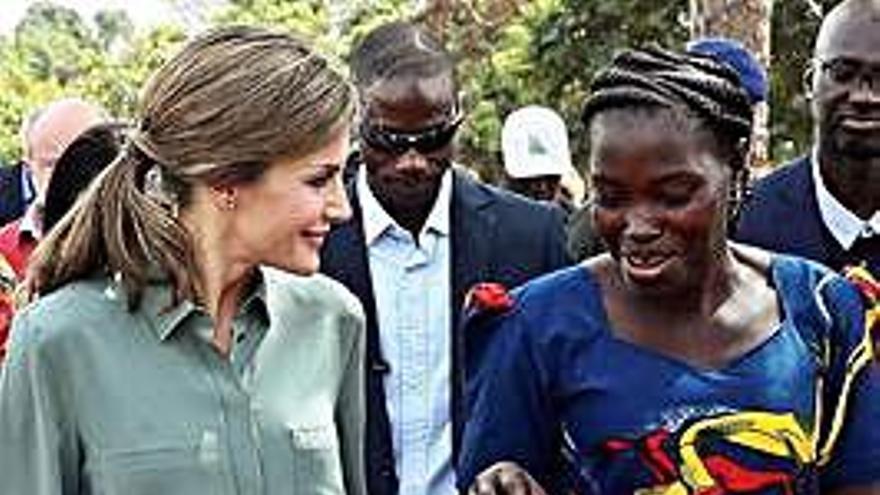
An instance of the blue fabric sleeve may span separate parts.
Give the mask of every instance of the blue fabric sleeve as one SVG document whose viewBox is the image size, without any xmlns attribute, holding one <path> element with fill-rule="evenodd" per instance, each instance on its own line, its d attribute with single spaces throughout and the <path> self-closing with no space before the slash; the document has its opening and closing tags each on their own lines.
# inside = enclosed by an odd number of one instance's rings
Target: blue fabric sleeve
<svg viewBox="0 0 880 495">
<path fill-rule="evenodd" d="M 570 255 L 566 245 L 567 236 L 566 229 L 566 223 L 564 214 L 559 208 L 555 208 L 552 212 L 552 221 L 548 222 L 547 231 L 544 238 L 548 240 L 547 254 L 549 271 L 555 270 L 570 265 L 574 260 Z"/>
<path fill-rule="evenodd" d="M 861 486 L 880 481 L 880 370 L 874 361 L 870 366 L 860 374 L 850 398 L 844 426 L 830 462 L 822 471 L 822 482 L 823 492 L 835 488 Z"/>
<path fill-rule="evenodd" d="M 828 305 L 833 321 L 831 336 L 833 349 L 831 366 L 826 377 L 830 386 L 826 398 L 826 414 L 830 414 L 832 408 L 845 401 L 846 408 L 839 435 L 834 443 L 830 461 L 822 470 L 821 478 L 823 489 L 860 486 L 880 481 L 880 371 L 876 358 L 871 355 L 864 323 L 864 313 L 865 309 L 857 290 L 841 279 L 835 279 L 826 290 Z M 853 377 L 847 393 L 845 385 L 847 376 Z M 867 355 L 868 359 L 859 359 L 859 355 Z"/>
<path fill-rule="evenodd" d="M 520 465 L 545 487 L 552 485 L 551 472 L 556 443 L 554 414 L 549 394 L 549 372 L 529 335 L 530 323 L 523 312 L 516 307 L 505 315 L 470 314 L 464 326 L 469 343 L 466 373 L 466 397 L 469 415 L 465 428 L 458 468 L 458 485 L 461 490 L 466 490 L 480 472 L 500 461 L 512 461 Z"/>
</svg>

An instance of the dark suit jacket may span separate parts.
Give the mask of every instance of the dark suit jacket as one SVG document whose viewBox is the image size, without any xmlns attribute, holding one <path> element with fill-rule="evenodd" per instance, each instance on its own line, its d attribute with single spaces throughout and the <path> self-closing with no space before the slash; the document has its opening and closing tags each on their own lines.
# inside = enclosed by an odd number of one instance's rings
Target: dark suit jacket
<svg viewBox="0 0 880 495">
<path fill-rule="evenodd" d="M 463 337 L 456 331 L 465 294 L 473 284 L 483 281 L 496 281 L 510 287 L 518 285 L 535 276 L 567 265 L 563 220 L 561 211 L 495 188 L 474 182 L 463 174 L 456 173 L 453 180 L 451 206 L 451 245 L 452 341 L 452 386 L 453 458 L 457 452 L 464 420 L 463 403 Z M 367 357 L 366 361 L 367 413 L 366 464 L 369 493 L 373 495 L 397 495 L 398 488 L 390 427 L 386 407 L 383 381 L 390 368 L 381 353 L 376 310 L 362 225 L 362 216 L 354 181 L 349 181 L 348 190 L 353 212 L 352 220 L 335 228 L 326 240 L 322 254 L 321 271 L 345 284 L 361 301 L 365 309 L 367 325 Z"/>
<path fill-rule="evenodd" d="M 27 205 L 25 194 L 22 187 L 22 162 L 15 165 L 0 167 L 0 225 L 4 225 L 21 217 L 25 212 Z"/>
<path fill-rule="evenodd" d="M 796 255 L 817 261 L 837 270 L 848 264 L 866 261 L 875 274 L 880 266 L 880 249 L 872 250 L 858 254 L 844 251 L 823 222 L 816 197 L 810 157 L 806 156 L 785 165 L 757 182 L 749 199 L 745 204 L 733 238 L 742 242 L 759 246 L 777 252 Z"/>
</svg>

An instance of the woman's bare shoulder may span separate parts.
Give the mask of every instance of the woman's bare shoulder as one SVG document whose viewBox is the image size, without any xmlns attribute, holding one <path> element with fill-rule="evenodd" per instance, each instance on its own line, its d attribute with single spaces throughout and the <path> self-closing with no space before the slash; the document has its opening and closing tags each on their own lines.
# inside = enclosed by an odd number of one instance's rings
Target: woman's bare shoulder
<svg viewBox="0 0 880 495">
<path fill-rule="evenodd" d="M 770 276 L 770 271 L 773 258 L 773 253 L 762 248 L 745 244 L 729 241 L 729 245 L 731 252 L 736 260 L 764 277 Z"/>
</svg>

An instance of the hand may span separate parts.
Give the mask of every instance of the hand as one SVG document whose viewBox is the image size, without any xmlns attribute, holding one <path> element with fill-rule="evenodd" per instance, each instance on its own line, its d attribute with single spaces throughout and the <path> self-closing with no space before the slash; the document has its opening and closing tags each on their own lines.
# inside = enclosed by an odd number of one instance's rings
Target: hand
<svg viewBox="0 0 880 495">
<path fill-rule="evenodd" d="M 480 473 L 468 491 L 468 495 L 547 495 L 543 489 L 525 470 L 515 463 L 506 461 L 497 463 Z"/>
</svg>

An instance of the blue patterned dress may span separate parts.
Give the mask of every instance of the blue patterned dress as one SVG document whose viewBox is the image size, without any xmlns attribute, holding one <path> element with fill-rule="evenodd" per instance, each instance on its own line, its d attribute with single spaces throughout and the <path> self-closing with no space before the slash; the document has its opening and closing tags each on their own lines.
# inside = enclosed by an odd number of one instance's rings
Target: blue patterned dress
<svg viewBox="0 0 880 495">
<path fill-rule="evenodd" d="M 514 293 L 514 307 L 502 315 L 472 314 L 466 326 L 469 347 L 467 396 L 470 415 L 459 461 L 459 487 L 466 488 L 480 471 L 501 460 L 515 461 L 527 469 L 550 493 L 605 494 L 813 494 L 832 487 L 856 485 L 880 480 L 880 379 L 868 334 L 864 328 L 864 306 L 859 294 L 847 281 L 813 263 L 780 255 L 772 261 L 769 280 L 780 300 L 781 322 L 764 342 L 720 369 L 702 369 L 615 337 L 604 309 L 599 285 L 589 271 L 578 265 L 535 280 Z"/>
</svg>

